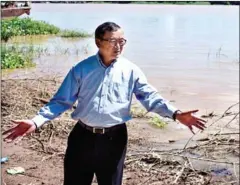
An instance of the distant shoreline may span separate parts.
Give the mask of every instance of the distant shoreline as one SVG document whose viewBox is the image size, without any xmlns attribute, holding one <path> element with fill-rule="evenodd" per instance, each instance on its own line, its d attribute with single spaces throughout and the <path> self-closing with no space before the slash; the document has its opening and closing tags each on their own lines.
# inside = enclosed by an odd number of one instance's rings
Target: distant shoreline
<svg viewBox="0 0 240 185">
<path fill-rule="evenodd" d="M 63 4 L 140 4 L 157 5 L 240 5 L 240 1 L 32 1 L 32 3 L 40 3 Z"/>
</svg>

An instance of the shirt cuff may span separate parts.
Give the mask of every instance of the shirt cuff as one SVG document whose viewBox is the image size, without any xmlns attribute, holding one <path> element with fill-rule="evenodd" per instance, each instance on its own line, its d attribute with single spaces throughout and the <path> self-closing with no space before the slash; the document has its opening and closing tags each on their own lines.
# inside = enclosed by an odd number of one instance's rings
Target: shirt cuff
<svg viewBox="0 0 240 185">
<path fill-rule="evenodd" d="M 165 113 L 167 117 L 173 119 L 174 113 L 179 110 L 180 109 L 178 109 L 171 105 L 167 104 L 167 109 Z"/>
<path fill-rule="evenodd" d="M 41 115 L 36 115 L 32 120 L 37 126 L 37 128 L 41 127 L 45 122 L 49 121 L 49 119 L 44 117 Z"/>
</svg>

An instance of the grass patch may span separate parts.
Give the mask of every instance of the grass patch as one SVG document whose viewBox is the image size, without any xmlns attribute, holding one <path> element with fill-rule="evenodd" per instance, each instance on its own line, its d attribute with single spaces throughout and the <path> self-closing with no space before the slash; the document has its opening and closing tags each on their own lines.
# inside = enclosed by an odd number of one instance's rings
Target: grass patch
<svg viewBox="0 0 240 185">
<path fill-rule="evenodd" d="M 59 56 L 60 55 L 79 56 L 83 54 L 87 54 L 88 52 L 88 46 L 85 46 L 81 48 L 76 47 L 74 48 L 64 48 L 58 45 L 54 46 L 53 48 L 45 47 L 44 47 L 40 45 L 32 45 L 34 44 L 28 45 L 21 45 L 15 44 L 11 45 L 4 42 L 1 46 L 1 65 L 2 69 L 13 69 L 18 68 L 31 67 L 35 66 L 35 62 L 32 62 L 34 58 L 38 58 L 44 56 L 48 56 L 55 55 Z"/>
<path fill-rule="evenodd" d="M 37 35 L 57 35 L 68 38 L 73 37 L 79 37 L 83 38 L 86 37 L 90 37 L 91 35 L 85 32 L 76 31 L 68 30 L 63 30 L 63 31 L 59 28 L 55 26 L 44 21 L 37 21 L 30 18 L 15 18 L 11 19 L 1 19 L 1 40 L 6 42 L 12 37 L 16 36 Z M 32 46 L 28 46 L 20 47 L 17 45 L 12 46 L 8 46 L 8 44 L 1 45 L 1 69 L 11 69 L 29 67 L 36 65 L 32 62 L 33 58 L 40 54 L 45 53 L 49 53 L 48 49 L 39 48 L 37 49 Z M 65 54 L 70 51 L 68 49 L 65 50 L 61 52 Z"/>
<path fill-rule="evenodd" d="M 81 31 L 67 30 L 62 30 L 59 34 L 59 36 L 67 38 L 70 37 L 72 38 L 77 37 L 83 38 L 93 36 L 87 33 L 88 32 Z"/>
<path fill-rule="evenodd" d="M 158 116 L 155 116 L 151 118 L 150 121 L 151 124 L 158 127 L 158 128 L 163 129 L 167 126 L 167 123 L 161 120 Z"/>
<path fill-rule="evenodd" d="M 131 111 L 130 111 L 133 118 L 146 118 L 147 117 L 146 113 L 148 112 L 146 110 L 138 107 L 131 107 Z"/>
<path fill-rule="evenodd" d="M 39 21 L 33 20 L 30 18 L 14 18 L 12 19 L 5 19 L 1 20 L 1 40 L 8 41 L 11 37 L 15 36 L 34 35 L 38 35 L 55 34 L 59 33 L 60 29 L 57 27 L 53 25 L 47 23 L 43 21 Z"/>
<path fill-rule="evenodd" d="M 65 37 L 87 37 L 91 36 L 91 35 L 85 32 L 67 30 L 63 30 L 63 31 L 59 28 L 55 26 L 44 21 L 41 21 L 33 20 L 30 18 L 14 18 L 12 19 L 2 19 L 1 22 L 1 40 L 7 42 L 11 37 L 15 36 L 36 35 L 51 35 L 60 34 L 60 36 Z"/>
<path fill-rule="evenodd" d="M 155 115 L 148 115 L 146 110 L 140 107 L 131 107 L 131 114 L 133 118 L 143 118 L 148 119 L 149 123 L 152 125 L 158 127 L 156 128 L 164 129 L 167 125 L 167 123 L 159 118 L 159 116 Z"/>
<path fill-rule="evenodd" d="M 35 63 L 33 63 L 33 59 L 35 54 L 33 47 L 26 48 L 22 48 L 14 46 L 8 47 L 7 46 L 3 44 L 2 46 L 1 44 L 1 68 L 4 69 L 11 69 L 20 68 L 31 67 L 35 66 Z"/>
</svg>

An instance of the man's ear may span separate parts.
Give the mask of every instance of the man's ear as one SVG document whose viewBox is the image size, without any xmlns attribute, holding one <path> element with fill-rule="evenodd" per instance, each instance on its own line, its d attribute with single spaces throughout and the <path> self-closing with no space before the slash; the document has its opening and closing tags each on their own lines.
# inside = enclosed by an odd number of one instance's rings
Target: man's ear
<svg viewBox="0 0 240 185">
<path fill-rule="evenodd" d="M 98 48 L 99 48 L 101 44 L 99 39 L 95 39 L 95 43 Z"/>
</svg>

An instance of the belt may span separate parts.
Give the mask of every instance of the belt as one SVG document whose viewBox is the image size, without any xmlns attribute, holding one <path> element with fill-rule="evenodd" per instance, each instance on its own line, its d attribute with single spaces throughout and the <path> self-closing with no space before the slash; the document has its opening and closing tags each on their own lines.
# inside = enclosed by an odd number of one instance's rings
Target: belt
<svg viewBox="0 0 240 185">
<path fill-rule="evenodd" d="M 95 134 L 104 134 L 108 132 L 113 131 L 126 125 L 124 124 L 126 123 L 122 124 L 121 124 L 114 126 L 106 128 L 102 127 L 92 127 L 85 124 L 81 121 L 78 121 L 78 122 L 81 126 L 87 130 L 88 130 Z"/>
</svg>

